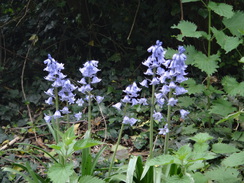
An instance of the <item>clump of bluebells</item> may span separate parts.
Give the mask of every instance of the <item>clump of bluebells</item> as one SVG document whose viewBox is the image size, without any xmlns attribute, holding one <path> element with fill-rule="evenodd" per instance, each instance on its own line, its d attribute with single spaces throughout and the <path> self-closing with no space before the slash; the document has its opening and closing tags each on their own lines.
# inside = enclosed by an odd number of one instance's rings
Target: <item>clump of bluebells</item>
<svg viewBox="0 0 244 183">
<path fill-rule="evenodd" d="M 87 61 L 84 65 L 84 67 L 79 69 L 83 77 L 79 82 L 82 86 L 78 87 L 72 84 L 70 80 L 65 77 L 68 77 L 61 72 L 64 68 L 64 64 L 58 62 L 49 54 L 47 59 L 43 62 L 48 66 L 43 70 L 49 72 L 45 79 L 52 82 L 51 88 L 44 92 L 48 95 L 48 99 L 44 102 L 49 105 L 54 105 L 55 103 L 56 110 L 53 115 L 49 114 L 49 115 L 45 114 L 44 120 L 48 123 L 53 119 L 57 121 L 60 118 L 71 113 L 69 110 L 69 105 L 73 104 L 77 104 L 79 106 L 83 106 L 86 102 L 90 107 L 93 97 L 100 104 L 105 97 L 98 96 L 94 97 L 91 93 L 92 89 L 91 84 L 95 84 L 101 81 L 96 75 L 98 71 L 101 71 L 97 68 L 98 66 L 98 61 L 93 60 L 91 61 Z M 73 119 L 80 120 L 82 117 L 82 112 L 78 112 L 73 115 Z M 76 94 L 74 94 L 76 89 L 83 94 L 84 94 L 84 98 L 76 98 Z M 65 105 L 62 109 L 59 109 L 59 100 Z M 90 128 L 90 124 L 88 119 L 89 124 L 88 128 Z M 56 128 L 58 125 L 56 123 Z M 92 114 L 88 114 L 88 116 L 90 115 Z"/>
<path fill-rule="evenodd" d="M 171 107 L 176 106 L 178 101 L 177 96 L 184 94 L 188 91 L 179 84 L 188 79 L 184 76 L 187 74 L 185 71 L 187 67 L 185 63 L 186 55 L 184 54 L 185 50 L 183 46 L 178 46 L 178 53 L 174 54 L 171 60 L 166 60 L 165 55 L 166 51 L 162 48 L 162 42 L 158 41 L 157 40 L 156 45 L 149 47 L 147 51 L 152 53 L 143 64 L 148 67 L 146 72 L 144 74 L 153 78 L 151 79 L 145 78 L 140 84 L 143 86 L 148 88 L 148 85 L 152 85 L 151 109 L 150 132 L 153 133 L 152 131 L 153 125 L 153 119 L 161 122 L 162 120 L 166 122 L 163 128 L 159 128 L 159 134 L 166 135 L 166 141 L 168 140 L 168 136 L 170 125 L 170 119 Z M 181 118 L 184 119 L 190 113 L 184 109 L 180 109 Z M 167 118 L 163 117 L 162 110 L 165 103 L 168 107 L 167 112 Z M 159 107 L 155 107 L 156 104 Z M 165 152 L 165 154 L 167 150 L 167 146 Z M 152 135 L 151 133 L 151 139 Z"/>
</svg>

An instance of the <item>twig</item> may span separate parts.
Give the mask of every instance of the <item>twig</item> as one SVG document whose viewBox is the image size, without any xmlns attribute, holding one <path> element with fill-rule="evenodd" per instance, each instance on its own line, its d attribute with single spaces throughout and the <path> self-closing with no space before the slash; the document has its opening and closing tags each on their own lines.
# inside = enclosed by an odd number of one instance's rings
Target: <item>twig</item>
<svg viewBox="0 0 244 183">
<path fill-rule="evenodd" d="M 17 141 L 21 139 L 18 135 L 17 137 L 16 137 L 8 143 L 1 147 L 0 150 L 3 150 L 17 142 Z"/>
<path fill-rule="evenodd" d="M 182 1 L 183 0 L 179 0 L 180 2 L 180 3 L 181 16 L 180 20 L 184 20 L 183 6 Z"/>
<path fill-rule="evenodd" d="M 138 0 L 138 4 L 137 7 L 133 21 L 129 34 L 127 38 L 127 40 L 129 40 L 133 30 L 137 16 L 139 10 L 140 4 L 140 0 Z"/>
<path fill-rule="evenodd" d="M 26 7 L 25 10 L 24 14 L 20 19 L 16 25 L 16 27 L 17 27 L 19 23 L 23 20 L 26 15 L 28 10 L 28 6 L 29 6 L 31 0 L 29 0 L 26 6 L 24 7 Z"/>
</svg>

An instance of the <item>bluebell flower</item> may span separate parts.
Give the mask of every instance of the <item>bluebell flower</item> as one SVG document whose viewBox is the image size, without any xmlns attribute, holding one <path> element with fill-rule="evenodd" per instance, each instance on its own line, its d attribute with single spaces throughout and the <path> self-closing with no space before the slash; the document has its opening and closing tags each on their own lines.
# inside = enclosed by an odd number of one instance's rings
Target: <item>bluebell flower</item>
<svg viewBox="0 0 244 183">
<path fill-rule="evenodd" d="M 140 98 L 139 100 L 138 98 L 138 103 L 144 105 L 148 105 L 147 100 L 146 98 Z"/>
<path fill-rule="evenodd" d="M 56 111 L 53 116 L 54 119 L 57 119 L 62 117 L 60 111 Z"/>
<path fill-rule="evenodd" d="M 82 113 L 80 111 L 78 114 L 77 112 L 74 116 L 78 122 L 82 117 Z"/>
<path fill-rule="evenodd" d="M 45 99 L 45 103 L 49 105 L 53 105 L 53 99 L 54 98 L 50 97 L 46 100 Z"/>
<path fill-rule="evenodd" d="M 63 113 L 61 114 L 69 114 L 70 112 L 68 108 L 68 107 L 65 106 L 62 110 L 59 110 Z"/>
<path fill-rule="evenodd" d="M 84 102 L 85 101 L 81 98 L 79 99 L 77 99 L 76 102 L 78 105 L 79 106 L 83 106 Z"/>
<path fill-rule="evenodd" d="M 102 80 L 100 79 L 99 78 L 95 76 L 94 78 L 93 76 L 91 83 L 93 84 L 98 83 Z"/>
<path fill-rule="evenodd" d="M 123 99 L 121 101 L 124 103 L 131 103 L 131 98 L 127 95 L 125 95 Z"/>
<path fill-rule="evenodd" d="M 187 118 L 186 117 L 189 113 L 190 112 L 183 109 L 180 110 L 181 118 L 183 119 Z"/>
<path fill-rule="evenodd" d="M 121 109 L 122 104 L 123 103 L 119 102 L 113 105 L 112 106 L 118 110 L 120 111 Z"/>
<path fill-rule="evenodd" d="M 83 63 L 84 67 L 79 69 L 83 76 L 86 77 L 91 78 L 96 75 L 97 72 L 101 70 L 97 69 L 98 63 L 98 61 L 97 61 L 91 60 L 93 61 L 87 61 L 84 65 Z"/>
<path fill-rule="evenodd" d="M 155 110 L 153 116 L 154 120 L 161 121 L 161 120 L 163 117 L 161 113 L 159 112 L 155 112 Z"/>
<path fill-rule="evenodd" d="M 179 99 L 170 98 L 168 101 L 168 105 L 173 106 L 175 106 L 177 104 L 178 100 Z"/>
<path fill-rule="evenodd" d="M 160 135 L 167 135 L 165 134 L 169 133 L 168 124 L 167 124 L 163 127 L 165 128 L 159 128 L 160 131 L 159 132 Z"/>
<path fill-rule="evenodd" d="M 126 116 L 123 118 L 123 122 L 121 123 L 128 124 L 131 126 L 133 126 L 137 121 L 137 119 L 133 118 L 128 118 L 130 117 Z"/>
<path fill-rule="evenodd" d="M 44 93 L 51 97 L 54 97 L 53 90 L 54 92 L 54 88 L 51 88 L 46 91 L 44 91 Z"/>
<path fill-rule="evenodd" d="M 139 83 L 140 85 L 148 88 L 148 86 L 147 79 L 144 79 L 143 81 Z"/>
<path fill-rule="evenodd" d="M 98 104 L 102 102 L 104 98 L 105 97 L 97 96 L 96 95 L 96 100 Z"/>
<path fill-rule="evenodd" d="M 44 119 L 46 122 L 46 123 L 50 123 L 51 119 L 52 121 L 52 116 L 48 115 L 47 115 L 44 113 L 45 116 Z"/>
</svg>

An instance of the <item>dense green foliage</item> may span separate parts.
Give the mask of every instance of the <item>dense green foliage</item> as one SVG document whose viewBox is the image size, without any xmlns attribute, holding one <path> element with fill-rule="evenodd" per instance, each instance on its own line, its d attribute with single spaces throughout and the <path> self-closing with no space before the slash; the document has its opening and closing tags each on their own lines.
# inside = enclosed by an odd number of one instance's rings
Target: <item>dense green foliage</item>
<svg viewBox="0 0 244 183">
<path fill-rule="evenodd" d="M 111 181 L 140 182 L 156 181 L 177 182 L 192 182 L 193 179 L 203 183 L 210 179 L 216 182 L 240 182 L 243 176 L 244 108 L 244 47 L 243 0 L 230 2 L 194 0 L 182 0 L 178 1 L 160 0 L 151 1 L 143 0 L 124 1 L 94 0 L 46 0 L 42 1 L 34 0 L 8 1 L 4 0 L 0 2 L 0 94 L 0 142 L 3 146 L 14 138 L 17 133 L 25 143 L 17 145 L 15 149 L 0 152 L 6 158 L 0 160 L 0 164 L 9 165 L 5 170 L 13 173 L 0 172 L 0 180 L 7 182 L 22 177 L 30 182 L 47 182 L 51 180 L 59 182 L 57 174 L 63 177 L 63 181 L 68 180 L 70 176 L 75 174 L 74 181 L 84 182 L 88 180 L 95 182 Z M 189 79 L 181 84 L 188 90 L 188 94 L 179 98 L 179 107 L 185 108 L 190 112 L 189 119 L 179 119 L 178 109 L 173 109 L 169 154 L 162 154 L 163 138 L 155 134 L 155 155 L 160 155 L 144 162 L 142 156 L 133 156 L 127 161 L 128 157 L 117 158 L 118 168 L 112 176 L 106 177 L 108 168 L 107 157 L 92 157 L 85 148 L 103 144 L 99 141 L 90 139 L 81 139 L 70 129 L 62 134 L 63 139 L 58 143 L 54 143 L 44 123 L 44 113 L 54 109 L 43 102 L 46 98 L 44 93 L 50 85 L 44 79 L 44 61 L 49 53 L 57 60 L 65 65 L 64 73 L 74 82 L 80 79 L 80 74 L 77 70 L 88 60 L 99 60 L 99 76 L 103 81 L 97 85 L 98 94 L 106 98 L 101 106 L 92 108 L 93 127 L 98 128 L 96 133 L 91 135 L 96 139 L 114 144 L 118 137 L 122 118 L 110 106 L 121 99 L 122 91 L 126 86 L 134 81 L 142 81 L 145 68 L 141 63 L 148 57 L 147 48 L 154 44 L 156 40 L 163 40 L 163 45 L 167 50 L 166 57 L 170 59 L 179 45 L 184 45 L 187 53 L 187 70 Z M 148 151 L 149 139 L 149 109 L 144 106 L 135 106 L 128 110 L 139 119 L 138 124 L 132 128 L 125 125 L 123 133 L 123 148 L 141 152 Z M 82 150 L 83 160 L 91 168 L 87 170 L 82 166 L 84 174 L 79 178 L 75 173 L 71 160 L 77 150 Z M 23 154 L 33 155 L 40 161 L 38 155 L 40 151 L 50 158 L 53 166 L 44 166 L 44 172 L 36 164 L 24 158 L 18 158 Z M 30 145 L 33 141 L 30 137 L 38 139 L 39 135 L 44 136 L 49 148 L 54 150 L 50 152 L 39 149 L 40 142 L 36 146 Z M 97 164 L 91 164 L 101 158 L 105 158 Z M 57 163 L 60 156 L 64 164 Z M 160 123 L 156 122 L 154 127 L 159 127 Z M 21 155 L 16 157 L 13 152 Z M 105 149 L 101 149 L 100 156 Z M 78 110 L 74 105 L 73 110 Z"/>
</svg>

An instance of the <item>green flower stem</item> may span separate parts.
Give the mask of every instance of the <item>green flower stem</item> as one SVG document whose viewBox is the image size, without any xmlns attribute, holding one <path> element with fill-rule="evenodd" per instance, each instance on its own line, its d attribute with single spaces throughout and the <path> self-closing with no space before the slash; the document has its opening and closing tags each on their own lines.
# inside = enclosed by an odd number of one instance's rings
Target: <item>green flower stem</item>
<svg viewBox="0 0 244 183">
<path fill-rule="evenodd" d="M 108 174 L 109 177 L 111 174 L 112 169 L 114 162 L 118 147 L 121 140 L 122 134 L 124 127 L 124 123 L 122 123 L 119 135 L 115 148 L 112 158 L 112 159 L 110 163 Z"/>
<path fill-rule="evenodd" d="M 149 141 L 150 139 L 149 144 L 150 150 L 149 154 L 150 158 L 153 158 L 153 130 L 154 124 L 153 115 L 154 111 L 155 95 L 155 85 L 152 85 L 152 94 L 151 99 L 150 114 L 150 134 L 149 138 L 150 136 Z"/>
<path fill-rule="evenodd" d="M 89 99 L 88 100 L 88 131 L 90 132 L 89 135 L 89 139 L 91 136 L 91 99 L 92 101 L 91 97 L 91 93 L 89 91 L 88 95 Z M 88 83 L 90 84 L 91 80 L 89 77 Z"/>
<path fill-rule="evenodd" d="M 58 143 L 59 139 L 58 132 L 60 130 L 59 125 L 59 121 L 58 117 L 55 121 L 55 126 L 54 124 L 55 130 L 54 128 L 55 136 L 56 137 L 54 137 L 56 142 Z M 55 91 L 55 108 L 57 112 L 59 109 L 59 103 L 58 90 L 56 87 L 54 91 Z"/>
<path fill-rule="evenodd" d="M 167 154 L 168 153 L 168 149 L 169 137 L 169 132 L 168 132 L 165 137 L 164 150 L 164 154 Z M 170 128 L 170 124 L 171 112 L 171 107 L 173 106 L 169 105 L 168 104 L 167 115 L 167 119 L 166 120 L 168 121 L 166 121 L 168 125 L 168 128 Z M 172 88 L 169 93 L 168 99 L 169 97 L 169 99 L 172 98 L 172 92 L 173 94 Z"/>
</svg>

